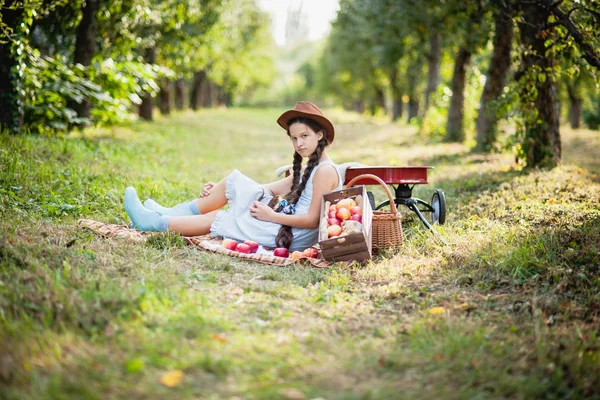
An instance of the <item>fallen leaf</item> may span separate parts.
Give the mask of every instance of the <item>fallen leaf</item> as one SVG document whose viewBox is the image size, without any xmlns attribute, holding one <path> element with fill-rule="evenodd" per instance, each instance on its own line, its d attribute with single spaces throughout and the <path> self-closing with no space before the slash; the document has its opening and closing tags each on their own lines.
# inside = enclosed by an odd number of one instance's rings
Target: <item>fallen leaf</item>
<svg viewBox="0 0 600 400">
<path fill-rule="evenodd" d="M 130 360 L 125 364 L 125 370 L 129 373 L 136 373 L 142 371 L 144 367 L 144 361 L 138 358 L 135 358 Z"/>
<path fill-rule="evenodd" d="M 244 290 L 242 288 L 234 286 L 229 289 L 229 293 L 236 296 L 240 296 L 244 294 Z"/>
<path fill-rule="evenodd" d="M 115 328 L 114 325 L 110 324 L 108 325 L 107 325 L 104 331 L 104 335 L 107 337 L 109 337 L 113 336 L 115 332 Z"/>
<path fill-rule="evenodd" d="M 443 360 L 443 356 L 440 354 L 434 354 L 434 359 L 438 361 L 439 361 Z"/>
<path fill-rule="evenodd" d="M 224 337 L 218 334 L 213 334 L 211 338 L 216 341 L 223 343 L 226 343 L 227 341 L 228 340 Z"/>
<path fill-rule="evenodd" d="M 378 365 L 382 367 L 384 366 L 385 361 L 386 357 L 385 354 L 381 354 L 379 358 L 378 359 Z"/>
<path fill-rule="evenodd" d="M 173 370 L 167 372 L 161 377 L 160 382 L 164 385 L 168 387 L 174 387 L 180 384 L 182 380 L 184 375 L 182 371 L 180 370 Z"/>
<path fill-rule="evenodd" d="M 430 314 L 435 315 L 442 314 L 445 312 L 445 308 L 443 307 L 434 307 L 429 310 L 429 312 Z"/>
<path fill-rule="evenodd" d="M 578 174 L 584 174 L 584 170 L 582 168 L 578 168 Z"/>
<path fill-rule="evenodd" d="M 549 201 L 549 204 L 555 204 L 556 202 L 557 201 L 553 198 L 552 197 Z"/>
</svg>

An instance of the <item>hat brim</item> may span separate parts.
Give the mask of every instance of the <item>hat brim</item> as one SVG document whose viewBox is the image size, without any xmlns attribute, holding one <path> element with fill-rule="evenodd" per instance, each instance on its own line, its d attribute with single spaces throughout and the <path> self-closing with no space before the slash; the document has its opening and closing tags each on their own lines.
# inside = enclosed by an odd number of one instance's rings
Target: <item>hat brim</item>
<svg viewBox="0 0 600 400">
<path fill-rule="evenodd" d="M 305 118 L 313 120 L 326 129 L 328 143 L 332 143 L 335 136 L 335 132 L 333 124 L 326 118 L 322 116 L 310 113 L 306 113 L 301 111 L 293 110 L 288 110 L 281 115 L 277 120 L 277 122 L 283 129 L 287 130 L 288 128 L 289 121 L 298 118 Z"/>
</svg>

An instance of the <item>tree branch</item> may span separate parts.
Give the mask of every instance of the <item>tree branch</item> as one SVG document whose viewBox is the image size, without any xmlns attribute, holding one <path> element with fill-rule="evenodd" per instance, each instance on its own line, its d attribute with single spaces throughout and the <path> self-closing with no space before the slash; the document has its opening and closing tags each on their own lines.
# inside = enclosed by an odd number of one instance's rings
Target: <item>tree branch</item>
<svg viewBox="0 0 600 400">
<path fill-rule="evenodd" d="M 583 7 L 583 9 L 593 15 L 598 19 L 600 19 L 600 13 L 591 9 L 587 8 L 588 7 Z"/>
<path fill-rule="evenodd" d="M 549 0 L 540 0 L 541 4 L 550 11 L 567 30 L 581 49 L 583 54 L 583 58 L 591 65 L 600 70 L 600 56 L 596 53 L 594 49 L 590 44 L 586 42 L 584 37 L 578 29 L 565 13 L 554 3 Z"/>
</svg>

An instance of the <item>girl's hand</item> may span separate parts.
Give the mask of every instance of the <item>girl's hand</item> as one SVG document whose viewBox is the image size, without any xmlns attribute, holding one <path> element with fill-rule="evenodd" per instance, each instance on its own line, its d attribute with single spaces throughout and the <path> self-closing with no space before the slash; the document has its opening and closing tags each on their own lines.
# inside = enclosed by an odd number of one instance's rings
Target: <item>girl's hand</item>
<svg viewBox="0 0 600 400">
<path fill-rule="evenodd" d="M 205 197 L 209 195 L 210 191 L 215 185 L 213 182 L 207 182 L 204 187 L 200 195 L 198 196 L 201 198 Z"/>
<path fill-rule="evenodd" d="M 274 210 L 265 204 L 255 200 L 253 204 L 250 208 L 250 214 L 254 217 L 260 220 L 269 222 L 272 221 L 272 217 L 276 214 Z"/>
</svg>

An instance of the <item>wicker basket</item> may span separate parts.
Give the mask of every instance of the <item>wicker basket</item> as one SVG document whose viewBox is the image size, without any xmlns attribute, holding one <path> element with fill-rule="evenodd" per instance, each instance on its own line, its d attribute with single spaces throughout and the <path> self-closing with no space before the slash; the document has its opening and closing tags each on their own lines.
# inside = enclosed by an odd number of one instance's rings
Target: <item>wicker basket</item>
<svg viewBox="0 0 600 400">
<path fill-rule="evenodd" d="M 357 181 L 361 179 L 368 178 L 377 181 L 383 187 L 389 198 L 390 204 L 390 211 L 377 211 L 373 210 L 372 227 L 372 245 L 374 249 L 378 249 L 391 247 L 402 246 L 403 242 L 403 235 L 401 223 L 402 216 L 397 210 L 393 197 L 387 185 L 380 178 L 375 175 L 369 174 L 363 174 L 354 178 L 347 184 L 346 188 L 350 187 Z"/>
</svg>

